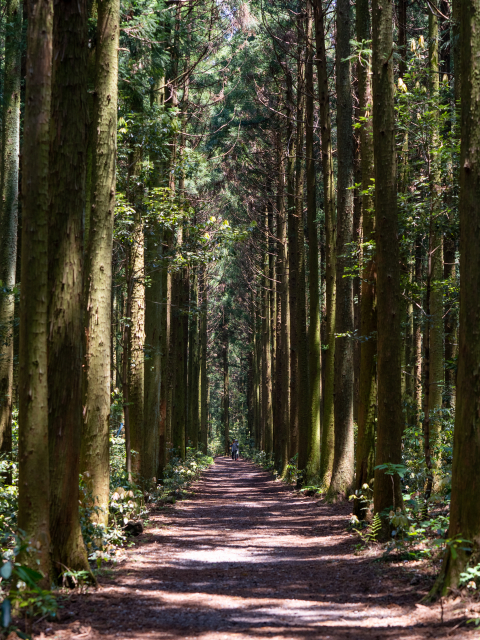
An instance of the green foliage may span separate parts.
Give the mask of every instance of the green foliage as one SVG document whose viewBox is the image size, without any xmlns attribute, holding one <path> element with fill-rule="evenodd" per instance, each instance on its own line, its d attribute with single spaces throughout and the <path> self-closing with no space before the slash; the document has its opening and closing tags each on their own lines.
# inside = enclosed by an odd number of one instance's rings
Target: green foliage
<svg viewBox="0 0 480 640">
<path fill-rule="evenodd" d="M 172 456 L 169 462 L 164 469 L 163 479 L 159 486 L 159 498 L 174 494 L 178 496 L 193 482 L 197 480 L 203 470 L 214 463 L 213 457 L 204 455 L 201 451 L 195 451 L 191 448 L 187 447 L 186 454 L 186 458 L 183 460 L 177 456 Z"/>
<path fill-rule="evenodd" d="M 2 553 L 3 563 L 0 569 L 0 596 L 2 600 L 1 610 L 2 616 L 2 627 L 8 632 L 14 630 L 19 633 L 12 625 L 12 612 L 27 619 L 37 616 L 48 617 L 54 617 L 57 610 L 57 602 L 50 590 L 44 589 L 41 585 L 44 576 L 20 561 L 20 558 L 28 557 L 34 559 L 38 550 L 30 546 L 24 536 L 14 535 L 14 547 Z M 27 637 L 25 634 L 19 637 Z"/>
<path fill-rule="evenodd" d="M 464 572 L 460 574 L 459 586 L 466 586 L 468 589 L 476 591 L 480 586 L 480 564 L 475 565 L 477 566 L 471 567 L 467 567 Z"/>
<path fill-rule="evenodd" d="M 386 475 L 394 476 L 397 475 L 402 479 L 408 471 L 408 468 L 403 464 L 385 463 L 380 465 L 375 466 L 375 470 L 383 470 Z"/>
<path fill-rule="evenodd" d="M 369 513 L 371 506 L 373 502 L 373 490 L 366 482 L 362 486 L 361 490 L 355 490 L 355 493 L 349 496 L 349 501 L 353 501 L 358 500 L 361 505 L 360 510 L 364 513 L 361 515 L 365 516 Z"/>
<path fill-rule="evenodd" d="M 380 515 L 376 513 L 370 525 L 366 525 L 365 531 L 357 528 L 363 524 L 356 516 L 352 516 L 350 523 L 351 528 L 359 535 L 361 542 L 357 549 L 362 549 L 369 545 L 376 543 L 382 528 L 382 523 Z"/>
</svg>

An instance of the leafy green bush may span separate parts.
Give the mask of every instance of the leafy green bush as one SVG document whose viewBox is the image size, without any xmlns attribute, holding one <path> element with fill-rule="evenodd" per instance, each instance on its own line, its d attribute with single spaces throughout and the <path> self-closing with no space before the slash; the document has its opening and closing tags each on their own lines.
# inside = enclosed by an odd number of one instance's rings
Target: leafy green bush
<svg viewBox="0 0 480 640">
<path fill-rule="evenodd" d="M 159 497 L 164 496 L 185 490 L 189 485 L 199 477 L 200 473 L 214 462 L 213 457 L 204 454 L 200 451 L 194 451 L 193 448 L 187 447 L 186 454 L 186 458 L 183 460 L 177 456 L 173 456 L 165 467 L 163 479 L 158 487 L 159 491 Z"/>
<path fill-rule="evenodd" d="M 25 628 L 29 627 L 28 620 L 35 616 L 55 616 L 57 609 L 57 602 L 51 591 L 43 588 L 40 584 L 44 576 L 40 573 L 19 562 L 19 558 L 27 555 L 31 557 L 35 555 L 36 549 L 30 546 L 23 536 L 14 536 L 15 546 L 2 554 L 3 563 L 0 569 L 0 595 L 2 599 L 1 610 L 2 616 L 1 627 L 9 632 L 14 630 L 22 639 L 29 637 L 12 626 L 12 612 L 25 617 Z"/>
</svg>

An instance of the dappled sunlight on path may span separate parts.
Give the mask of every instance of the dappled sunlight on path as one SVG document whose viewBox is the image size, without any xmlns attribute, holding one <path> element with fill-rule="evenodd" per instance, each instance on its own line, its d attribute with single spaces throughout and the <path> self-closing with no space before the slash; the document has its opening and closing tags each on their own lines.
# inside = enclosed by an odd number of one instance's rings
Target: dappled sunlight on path
<svg viewBox="0 0 480 640">
<path fill-rule="evenodd" d="M 356 639 L 382 639 L 459 638 L 471 636 L 471 632 L 455 627 L 463 618 L 450 606 L 444 609 L 444 626 L 441 622 L 440 606 L 426 607 L 416 605 L 423 594 L 404 577 L 352 552 L 352 538 L 344 531 L 350 505 L 329 505 L 300 496 L 248 462 L 217 458 L 216 463 L 195 486 L 195 497 L 152 515 L 152 525 L 113 573 L 112 579 L 104 579 L 97 591 L 72 601 L 59 626 L 44 628 L 45 635 L 61 638 L 195 638 L 209 640 L 255 638 L 294 639 L 307 638 Z"/>
</svg>

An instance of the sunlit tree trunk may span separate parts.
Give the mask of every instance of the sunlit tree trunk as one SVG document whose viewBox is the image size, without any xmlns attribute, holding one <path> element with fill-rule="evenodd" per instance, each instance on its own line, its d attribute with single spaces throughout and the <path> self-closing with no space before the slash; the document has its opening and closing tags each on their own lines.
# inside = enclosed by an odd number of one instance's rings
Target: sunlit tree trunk
<svg viewBox="0 0 480 640">
<path fill-rule="evenodd" d="M 445 309 L 444 314 L 445 355 L 445 390 L 444 394 L 446 407 L 455 407 L 455 375 L 453 365 L 457 350 L 456 346 L 457 338 L 457 331 L 456 318 L 449 301 L 448 305 Z M 454 287 L 456 283 L 456 268 L 455 264 L 456 256 L 456 246 L 454 234 L 447 229 L 444 239 L 444 271 L 443 276 L 448 286 Z"/>
<path fill-rule="evenodd" d="M 420 417 L 422 410 L 422 383 L 423 361 L 423 347 L 422 324 L 422 316 L 417 312 L 414 316 L 414 392 L 415 424 L 420 428 Z M 420 289 L 422 284 L 423 272 L 422 249 L 422 239 L 418 236 L 415 241 L 415 258 L 414 281 Z"/>
<path fill-rule="evenodd" d="M 165 372 L 164 348 L 165 318 L 165 301 L 167 285 L 165 276 L 166 270 L 163 257 L 166 232 L 162 228 L 160 224 L 156 223 L 147 228 L 145 234 L 145 267 L 149 273 L 149 286 L 146 291 L 145 300 L 145 358 L 144 367 L 145 383 L 144 414 L 145 426 L 144 430 L 142 464 L 142 476 L 149 480 L 162 473 L 165 460 L 165 440 L 164 423 L 161 418 L 162 403 L 161 396 L 162 382 Z M 165 77 L 161 75 L 153 82 L 150 98 L 151 106 L 158 109 L 157 113 L 161 119 L 164 112 L 165 94 Z M 151 188 L 159 188 L 165 182 L 166 166 L 157 152 L 153 151 L 151 157 L 153 168 L 150 178 Z"/>
<path fill-rule="evenodd" d="M 190 316 L 189 349 L 189 371 L 188 382 L 190 390 L 189 393 L 189 438 L 195 451 L 198 449 L 200 420 L 199 409 L 200 377 L 201 373 L 200 368 L 200 359 L 199 322 L 200 318 L 199 311 L 198 271 L 194 270 L 191 275 L 190 280 L 191 287 Z"/>
<path fill-rule="evenodd" d="M 353 387 L 354 380 L 353 361 L 353 342 L 351 336 L 353 329 L 353 292 L 352 279 L 344 276 L 349 263 L 348 255 L 353 237 L 353 121 L 351 65 L 349 58 L 350 54 L 351 24 L 351 8 L 348 0 L 338 0 L 336 8 L 336 25 L 337 31 L 336 54 L 337 123 L 338 175 L 336 266 L 336 320 L 335 331 L 337 335 L 335 350 L 335 441 L 332 477 L 329 491 L 334 495 L 344 495 L 352 485 L 354 472 Z"/>
<path fill-rule="evenodd" d="M 403 412 L 401 398 L 401 357 L 402 345 L 400 321 L 400 277 L 397 208 L 395 127 L 393 62 L 393 37 L 392 4 L 373 0 L 372 9 L 372 68 L 374 152 L 375 168 L 375 208 L 377 275 L 377 329 L 378 351 L 377 365 L 378 385 L 378 407 L 376 464 L 401 464 L 401 441 L 403 426 Z M 392 491 L 392 478 L 381 470 L 376 470 L 374 488 L 374 509 L 377 513 L 393 506 L 400 507 L 402 502 L 399 476 L 395 476 Z"/>
<path fill-rule="evenodd" d="M 320 402 L 321 368 L 320 321 L 318 243 L 316 221 L 316 182 L 314 148 L 314 85 L 313 78 L 314 66 L 313 27 L 313 8 L 311 0 L 307 1 L 307 21 L 306 36 L 307 40 L 306 75 L 306 171 L 307 193 L 307 211 L 309 275 L 309 290 L 310 304 L 309 311 L 308 350 L 309 392 L 308 398 L 306 466 L 306 483 L 318 477 L 320 466 Z"/>
<path fill-rule="evenodd" d="M 374 476 L 375 454 L 376 386 L 376 341 L 375 256 L 372 248 L 367 246 L 364 252 L 361 291 L 361 325 L 360 330 L 361 342 L 358 420 L 355 489 L 360 492 L 365 483 L 370 483 Z M 374 177 L 373 133 L 372 124 L 371 58 L 357 64 L 359 103 L 359 115 L 363 122 L 360 131 L 361 174 L 363 237 L 363 243 L 374 243 L 375 225 L 375 215 L 373 198 L 369 191 Z M 361 42 L 371 40 L 370 17 L 368 0 L 358 0 L 356 7 L 356 22 L 357 40 Z M 358 500 L 354 500 L 354 513 L 362 520 L 365 516 L 365 504 Z"/>
<path fill-rule="evenodd" d="M 278 292 L 276 273 L 275 256 L 276 252 L 275 241 L 275 225 L 273 199 L 270 181 L 268 181 L 267 186 L 268 195 L 267 206 L 268 232 L 268 280 L 269 284 L 268 288 L 269 322 L 268 328 L 269 334 L 269 341 L 268 345 L 270 360 L 270 402 L 272 406 L 271 419 L 269 427 L 266 434 L 267 437 L 268 447 L 273 456 L 274 449 L 277 425 L 275 421 L 274 409 L 275 395 L 276 350 L 276 346 L 278 338 L 276 328 L 277 328 L 276 317 L 276 303 Z"/>
<path fill-rule="evenodd" d="M 321 444 L 320 477 L 325 486 L 329 485 L 333 466 L 334 448 L 334 375 L 335 340 L 335 279 L 336 263 L 335 246 L 336 242 L 334 181 L 328 79 L 327 61 L 325 43 L 325 36 L 324 13 L 321 0 L 314 0 L 314 9 L 316 44 L 317 74 L 319 89 L 320 119 L 322 154 L 322 163 L 325 223 L 325 275 L 326 345 L 325 370 L 323 390 L 323 415 Z"/>
<path fill-rule="evenodd" d="M 277 436 L 276 443 L 276 456 L 277 468 L 281 476 L 285 474 L 288 458 L 289 432 L 288 426 L 289 414 L 288 393 L 289 371 L 288 324 L 288 282 L 287 265 L 288 261 L 285 207 L 285 180 L 284 151 L 282 146 L 283 138 L 281 131 L 277 131 L 276 137 L 278 178 L 277 185 L 277 237 L 278 241 L 276 271 L 276 277 L 278 282 L 277 299 L 277 306 L 279 307 L 277 333 L 276 380 L 275 388 L 276 404 L 278 408 L 278 417 L 275 425 Z"/>
<path fill-rule="evenodd" d="M 229 351 L 228 326 L 224 317 L 223 322 L 224 322 L 222 339 L 223 343 L 222 347 L 223 385 L 222 414 L 222 420 L 224 428 L 224 440 L 225 454 L 228 456 L 230 452 L 230 406 L 229 371 Z"/>
<path fill-rule="evenodd" d="M 84 367 L 84 418 L 80 468 L 101 511 L 93 516 L 106 526 L 108 519 L 109 483 L 109 423 L 111 399 L 110 388 L 112 259 L 116 172 L 117 122 L 117 94 L 119 19 L 119 0 L 105 0 L 98 5 L 94 106 L 92 153 L 92 192 L 90 222 L 85 272 L 86 311 L 85 326 L 86 343 Z"/>
<path fill-rule="evenodd" d="M 141 211 L 141 198 L 136 186 L 141 160 L 139 151 L 135 150 L 130 157 L 131 172 L 129 178 L 129 198 L 134 208 L 134 218 L 131 233 L 131 243 L 129 249 L 128 269 L 131 280 L 131 309 L 128 353 L 129 357 L 128 377 L 129 395 L 130 440 L 132 455 L 132 473 L 140 474 L 142 470 L 142 458 L 144 439 L 144 406 L 145 384 L 144 357 L 145 335 L 145 293 L 144 272 L 145 252 L 144 229 Z"/>
<path fill-rule="evenodd" d="M 27 559 L 31 567 L 43 571 L 45 586 L 49 587 L 50 559 L 49 497 L 48 406 L 47 371 L 48 294 L 48 259 L 47 255 L 49 202 L 48 187 L 50 106 L 51 102 L 51 82 L 53 14 L 53 2 L 49 0 L 29 0 L 27 7 L 28 23 L 26 65 L 26 97 L 22 170 L 22 249 L 20 315 L 19 390 L 19 471 L 18 526 L 39 552 Z"/>
<path fill-rule="evenodd" d="M 265 213 L 265 236 L 266 249 L 263 268 L 264 274 L 262 285 L 262 410 L 264 422 L 263 429 L 264 444 L 263 446 L 267 454 L 273 453 L 273 415 L 272 392 L 272 369 L 271 346 L 271 319 L 270 314 L 271 310 L 270 299 L 272 283 L 268 276 L 269 272 L 268 242 L 269 230 L 269 211 L 267 206 Z"/>
<path fill-rule="evenodd" d="M 201 449 L 206 455 L 208 444 L 208 386 L 207 363 L 207 318 L 208 304 L 207 291 L 206 268 L 202 266 L 201 270 L 200 283 L 201 299 L 199 336 L 200 346 L 200 361 L 199 365 L 200 373 L 200 439 Z"/>
<path fill-rule="evenodd" d="M 123 345 L 122 360 L 122 383 L 123 401 L 125 440 L 125 467 L 128 481 L 132 482 L 132 467 L 131 444 L 130 419 L 129 369 L 129 354 L 131 325 L 130 320 L 131 316 L 132 294 L 132 280 L 131 271 L 129 267 L 128 249 L 125 264 L 126 275 L 125 282 L 124 320 L 123 329 L 123 337 L 122 341 Z"/>
<path fill-rule="evenodd" d="M 436 118 L 433 124 L 430 145 L 430 199 L 431 197 L 429 251 L 431 258 L 431 278 L 430 299 L 429 303 L 430 309 L 427 325 L 429 333 L 430 358 L 429 375 L 429 403 L 428 408 L 431 428 L 432 448 L 437 443 L 440 435 L 442 399 L 444 376 L 443 313 L 443 232 L 439 218 L 442 209 L 441 184 L 441 172 L 439 152 L 440 144 L 439 123 Z M 439 105 L 439 43 L 438 20 L 436 15 L 429 13 L 429 68 L 430 76 L 429 80 L 430 98 L 434 105 Z M 433 458 L 437 457 L 432 450 Z"/>
<path fill-rule="evenodd" d="M 480 147 L 480 0 L 466 0 L 462 5 L 460 39 L 461 69 L 462 74 L 461 97 L 460 200 L 460 293 L 459 346 L 456 407 L 453 452 L 451 508 L 448 536 L 451 540 L 457 536 L 472 543 L 473 557 L 460 544 L 456 554 L 452 553 L 452 546 L 448 545 L 436 589 L 443 594 L 458 584 L 460 573 L 471 558 L 477 557 L 480 544 L 480 504 L 478 500 L 480 481 L 478 462 L 480 455 L 480 415 L 478 409 L 478 399 L 480 395 L 480 336 L 478 329 L 480 322 L 479 310 L 480 274 L 480 177 L 479 173 Z"/>
</svg>

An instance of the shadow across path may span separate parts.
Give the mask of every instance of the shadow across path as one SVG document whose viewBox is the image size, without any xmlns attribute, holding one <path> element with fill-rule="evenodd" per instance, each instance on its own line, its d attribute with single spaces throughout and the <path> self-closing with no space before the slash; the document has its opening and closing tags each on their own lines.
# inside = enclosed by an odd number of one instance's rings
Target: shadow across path
<svg viewBox="0 0 480 640">
<path fill-rule="evenodd" d="M 249 462 L 218 458 L 195 486 L 195 497 L 152 515 L 152 526 L 114 571 L 111 579 L 105 579 L 98 590 L 87 596 L 78 596 L 65 611 L 63 624 L 44 632 L 59 637 L 112 638 L 191 638 L 214 639 L 269 638 L 288 639 L 311 638 L 350 639 L 403 638 L 411 640 L 432 637 L 459 638 L 471 635 L 465 628 L 453 629 L 460 619 L 454 612 L 445 611 L 442 625 L 440 606 L 424 607 L 416 605 L 423 594 L 397 571 L 386 571 L 371 559 L 352 553 L 354 544 L 345 527 L 350 508 L 349 504 L 329 505 L 300 496 Z"/>
</svg>

